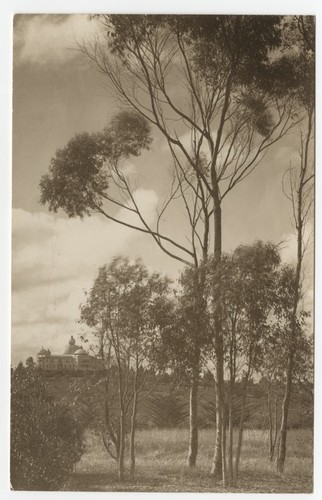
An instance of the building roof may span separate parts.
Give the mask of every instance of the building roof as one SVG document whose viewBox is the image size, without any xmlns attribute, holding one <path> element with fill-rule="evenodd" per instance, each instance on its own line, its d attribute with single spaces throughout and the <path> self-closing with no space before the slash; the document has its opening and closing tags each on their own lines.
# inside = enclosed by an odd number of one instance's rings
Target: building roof
<svg viewBox="0 0 322 500">
<path fill-rule="evenodd" d="M 74 352 L 75 355 L 87 355 L 87 352 L 82 348 L 79 349 Z"/>
<path fill-rule="evenodd" d="M 62 354 L 73 354 L 78 350 L 82 349 L 81 346 L 76 345 L 75 340 L 73 336 L 72 335 L 67 346 L 65 346 L 62 352 Z"/>
</svg>

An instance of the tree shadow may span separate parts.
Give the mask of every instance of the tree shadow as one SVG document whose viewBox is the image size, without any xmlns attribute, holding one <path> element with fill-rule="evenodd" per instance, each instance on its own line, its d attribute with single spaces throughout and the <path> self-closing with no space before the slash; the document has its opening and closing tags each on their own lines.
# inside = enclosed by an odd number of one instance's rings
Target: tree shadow
<svg viewBox="0 0 322 500">
<path fill-rule="evenodd" d="M 70 491 L 74 491 L 93 492 L 97 491 L 134 492 L 144 491 L 149 492 L 187 492 L 191 491 L 200 492 L 208 492 L 269 493 L 308 493 L 312 492 L 312 478 L 308 477 L 283 477 L 277 474 L 269 474 L 265 471 L 261 472 L 257 471 L 241 471 L 239 478 L 237 487 L 225 490 L 222 486 L 221 481 L 215 480 L 210 474 L 200 470 L 191 471 L 182 469 L 181 473 L 170 473 L 161 469 L 156 475 L 156 471 L 137 471 L 137 475 L 135 479 L 131 479 L 126 475 L 124 482 L 120 482 L 116 471 L 83 472 L 74 472 L 71 476 L 65 490 Z"/>
<path fill-rule="evenodd" d="M 150 477 L 140 474 L 136 479 L 125 478 L 123 482 L 119 481 L 117 473 L 113 472 L 108 471 L 99 473 L 89 472 L 73 472 L 66 488 L 69 491 L 164 491 L 166 479 L 166 477 Z"/>
</svg>

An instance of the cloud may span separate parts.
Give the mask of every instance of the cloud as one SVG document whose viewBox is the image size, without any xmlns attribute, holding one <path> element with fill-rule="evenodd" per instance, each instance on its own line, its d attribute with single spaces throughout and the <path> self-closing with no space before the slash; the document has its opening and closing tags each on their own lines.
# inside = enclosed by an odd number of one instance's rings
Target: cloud
<svg viewBox="0 0 322 500">
<path fill-rule="evenodd" d="M 83 14 L 75 15 L 55 15 L 51 14 L 31 15 L 21 15 L 15 16 L 14 31 L 14 58 L 15 62 L 43 64 L 50 63 L 58 64 L 68 62 L 76 56 L 76 41 L 88 40 L 92 38 L 96 30 L 95 22 L 91 21 L 88 15 Z"/>
<path fill-rule="evenodd" d="M 311 312 L 313 308 L 314 298 L 314 290 L 313 286 L 314 280 L 314 264 L 313 229 L 314 227 L 312 221 L 307 221 L 304 230 L 303 239 L 303 243 L 305 250 L 302 263 L 302 298 L 300 304 L 300 308 L 304 309 L 307 311 Z M 297 235 L 295 231 L 284 236 L 283 240 L 286 244 L 282 245 L 281 254 L 282 262 L 296 266 L 297 260 Z M 310 331 L 310 321 L 308 321 L 309 329 Z"/>
<path fill-rule="evenodd" d="M 296 265 L 297 259 L 297 234 L 295 230 L 294 231 L 283 235 L 282 240 L 284 242 L 281 246 L 281 257 L 282 261 L 288 264 Z M 312 268 L 313 262 L 312 263 L 313 255 L 313 246 L 312 246 L 314 239 L 314 228 L 313 221 L 307 220 L 305 225 L 303 235 L 303 248 L 305 249 L 303 261 L 303 265 Z"/>
<path fill-rule="evenodd" d="M 12 339 L 13 363 L 35 354 L 41 345 L 45 345 L 54 350 L 59 350 L 71 333 L 78 333 L 82 327 L 76 324 L 79 317 L 79 304 L 84 302 L 84 290 L 90 289 L 99 267 L 109 262 L 112 257 L 119 254 L 134 257 L 138 255 L 137 251 L 141 246 L 140 240 L 148 236 L 95 215 L 85 220 L 61 218 L 49 213 L 32 213 L 19 209 L 13 209 L 12 290 Z M 135 198 L 147 220 L 152 223 L 158 199 L 155 191 L 141 190 L 135 191 Z M 133 215 L 122 208 L 115 216 L 129 223 L 134 223 Z"/>
<path fill-rule="evenodd" d="M 98 216 L 93 216 L 84 220 L 61 218 L 48 213 L 30 213 L 17 208 L 13 213 L 13 289 L 24 289 L 44 283 L 58 282 L 68 279 L 73 279 L 81 274 L 88 274 L 99 265 L 105 262 L 107 258 L 122 250 L 126 241 L 137 236 L 135 231 Z M 142 211 L 151 222 L 158 199 L 154 191 L 142 190 L 137 190 L 134 194 Z M 125 222 L 138 225 L 138 221 L 134 214 L 129 214 L 125 209 L 121 209 L 115 216 Z"/>
</svg>

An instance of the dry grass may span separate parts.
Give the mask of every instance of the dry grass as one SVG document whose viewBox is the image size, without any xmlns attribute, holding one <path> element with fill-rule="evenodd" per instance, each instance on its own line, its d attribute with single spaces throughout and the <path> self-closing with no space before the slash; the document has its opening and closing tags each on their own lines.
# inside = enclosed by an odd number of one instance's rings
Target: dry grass
<svg viewBox="0 0 322 500">
<path fill-rule="evenodd" d="M 180 492 L 224 492 L 220 482 L 216 482 L 209 472 L 214 448 L 214 430 L 204 430 L 200 431 L 198 462 L 196 468 L 190 469 L 186 467 L 187 444 L 188 434 L 187 429 L 160 430 L 154 429 L 137 432 L 137 458 L 136 477 L 135 481 L 126 480 L 123 484 L 118 482 L 115 463 L 108 455 L 97 437 L 88 432 L 86 438 L 86 452 L 77 466 L 66 488 L 70 491 L 157 491 Z M 270 462 L 267 456 L 268 440 L 267 431 L 251 430 L 245 432 L 238 488 L 230 491 L 241 492 L 281 492 L 285 493 L 298 492 L 312 492 L 312 433 L 308 430 L 294 430 L 289 432 L 288 439 L 288 457 L 283 477 L 276 474 L 274 464 Z"/>
</svg>

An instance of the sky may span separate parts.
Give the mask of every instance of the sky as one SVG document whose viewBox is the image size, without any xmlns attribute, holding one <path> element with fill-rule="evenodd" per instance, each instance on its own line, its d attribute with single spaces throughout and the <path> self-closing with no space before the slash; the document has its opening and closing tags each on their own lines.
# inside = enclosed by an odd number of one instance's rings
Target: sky
<svg viewBox="0 0 322 500">
<path fill-rule="evenodd" d="M 119 104 L 108 88 L 103 76 L 93 69 L 76 48 L 77 42 L 91 38 L 95 32 L 95 23 L 83 15 L 19 15 L 14 18 L 13 128 L 12 220 L 12 365 L 36 354 L 41 347 L 50 348 L 52 352 L 60 352 L 73 334 L 77 339 L 85 327 L 79 324 L 79 306 L 84 300 L 84 291 L 90 288 L 101 265 L 108 264 L 112 257 L 119 254 L 133 258 L 141 257 L 149 269 L 166 273 L 175 280 L 182 265 L 161 252 L 150 237 L 118 225 L 97 215 L 82 219 L 69 219 L 61 212 L 54 214 L 39 204 L 39 182 L 56 150 L 64 146 L 71 137 L 83 131 L 94 132 L 103 128 L 119 108 Z M 277 243 L 283 241 L 282 259 L 286 262 L 293 262 L 295 257 L 295 239 L 290 205 L 281 190 L 282 177 L 291 159 L 295 159 L 297 148 L 297 136 L 291 135 L 278 143 L 269 153 L 258 168 L 223 201 L 223 249 L 229 251 L 242 243 L 248 244 L 260 239 Z M 166 145 L 161 136 L 156 133 L 150 150 L 124 165 L 137 181 L 136 199 L 150 223 L 154 223 L 156 210 L 168 185 L 168 168 L 170 160 Z M 184 241 L 185 223 L 181 215 L 172 211 L 164 221 L 165 232 L 175 237 L 180 234 Z M 128 218 L 122 209 L 115 215 Z M 311 284 L 308 293 L 312 295 Z"/>
</svg>

